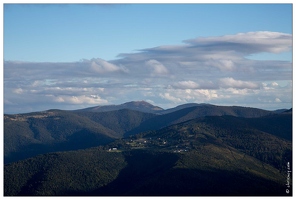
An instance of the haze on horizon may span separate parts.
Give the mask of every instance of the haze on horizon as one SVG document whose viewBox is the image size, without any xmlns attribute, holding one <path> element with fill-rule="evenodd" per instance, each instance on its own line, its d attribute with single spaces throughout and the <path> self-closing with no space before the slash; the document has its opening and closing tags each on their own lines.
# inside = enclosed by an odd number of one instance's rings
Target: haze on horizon
<svg viewBox="0 0 296 200">
<path fill-rule="evenodd" d="M 143 100 L 166 109 L 187 103 L 206 103 L 218 105 L 232 105 L 252 107 L 273 110 L 292 107 L 292 4 L 130 4 L 126 5 L 74 4 L 22 4 L 4 4 L 4 114 L 22 113 L 52 109 L 72 110 L 100 105 L 120 104 L 131 101 Z"/>
</svg>

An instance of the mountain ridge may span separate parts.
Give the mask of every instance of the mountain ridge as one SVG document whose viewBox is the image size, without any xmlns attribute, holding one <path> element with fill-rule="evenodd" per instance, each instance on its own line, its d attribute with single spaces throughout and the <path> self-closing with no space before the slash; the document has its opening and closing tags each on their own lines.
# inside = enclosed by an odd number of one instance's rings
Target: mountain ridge
<svg viewBox="0 0 296 200">
<path fill-rule="evenodd" d="M 229 115 L 241 117 L 261 117 L 276 114 L 273 112 L 260 109 L 234 106 L 218 106 L 206 104 L 185 104 L 174 108 L 164 114 L 138 111 L 124 108 L 124 109 L 115 110 L 103 112 L 82 111 L 76 112 L 53 109 L 46 111 L 12 115 L 4 115 L 4 145 L 5 163 L 22 159 L 42 153 L 52 152 L 66 150 L 72 150 L 105 144 L 119 138 L 128 137 L 132 135 L 151 130 L 156 130 L 171 125 L 206 116 L 218 116 Z M 148 105 L 149 110 L 152 105 L 141 101 L 139 102 L 128 102 L 124 105 L 132 105 L 139 106 Z M 281 112 L 288 114 L 292 112 Z M 267 127 L 269 123 L 265 123 Z"/>
<path fill-rule="evenodd" d="M 101 105 L 79 109 L 70 110 L 54 109 L 55 108 L 42 111 L 36 111 L 25 113 L 5 114 L 4 112 L 4 115 L 21 115 L 34 113 L 38 113 L 54 111 L 61 111 L 82 112 L 104 112 L 120 110 L 124 109 L 128 109 L 137 111 L 150 113 L 157 114 L 166 114 L 180 110 L 186 108 L 200 106 L 200 107 L 207 106 L 231 107 L 249 108 L 253 108 L 267 111 L 277 113 L 281 113 L 285 112 L 292 111 L 292 108 L 287 109 L 285 108 L 274 110 L 268 110 L 260 108 L 250 107 L 241 106 L 237 105 L 231 105 L 227 106 L 210 104 L 206 103 L 189 103 L 181 104 L 171 108 L 164 109 L 160 107 L 147 102 L 148 101 L 141 100 L 139 101 L 131 101 L 120 104 L 105 105 Z"/>
<path fill-rule="evenodd" d="M 151 113 L 163 115 L 163 114 L 167 114 L 173 112 L 186 108 L 195 107 L 199 106 L 200 107 L 209 106 L 228 107 L 249 108 L 264 110 L 269 112 L 278 113 L 287 112 L 287 111 L 292 109 L 293 108 L 287 109 L 285 108 L 273 110 L 268 110 L 260 108 L 235 105 L 231 105 L 227 106 L 219 105 L 204 103 L 189 103 L 181 104 L 171 108 L 164 109 L 156 105 L 154 105 L 143 100 L 139 101 L 131 101 L 120 104 L 96 106 L 92 107 L 82 108 L 84 109 L 73 110 L 71 111 L 78 112 L 84 111 L 91 112 L 105 112 L 118 110 L 125 109 L 129 109 L 138 111 Z"/>
<path fill-rule="evenodd" d="M 209 116 L 188 121 L 166 127 L 162 129 L 134 135 L 128 138 L 117 140 L 106 145 L 82 150 L 60 152 L 45 154 L 10 164 L 4 166 L 5 181 L 4 196 L 31 196 L 35 195 L 68 196 L 78 195 L 87 196 L 127 196 L 155 195 L 159 196 L 178 195 L 186 196 L 190 195 L 205 196 L 228 195 L 245 196 L 286 195 L 284 184 L 286 180 L 286 163 L 291 161 L 291 142 L 271 134 L 266 133 L 267 129 L 261 130 L 256 129 L 257 125 L 250 119 L 256 119 L 230 116 Z M 14 176 L 20 177 L 16 181 L 12 181 Z M 272 124 L 275 128 L 282 122 L 278 124 Z M 272 116 L 288 116 L 286 114 Z M 268 122 L 267 116 L 262 118 Z"/>
<path fill-rule="evenodd" d="M 287 180 L 287 163 L 292 163 L 292 109 L 274 112 L 255 108 L 234 106 L 220 106 L 205 104 L 188 104 L 178 106 L 163 114 L 143 112 L 126 108 L 103 112 L 81 111 L 77 112 L 52 109 L 47 111 L 13 115 L 4 115 L 4 196 L 11 196 L 82 196 L 142 196 L 162 196 L 181 195 L 185 196 L 248 195 L 260 196 L 265 195 L 290 196 L 286 192 L 285 184 Z M 143 102 L 131 102 L 130 106 L 144 106 Z"/>
<path fill-rule="evenodd" d="M 207 116 L 218 116 L 229 115 L 233 116 L 250 118 L 255 117 L 260 117 L 268 115 L 272 115 L 273 113 L 272 111 L 268 111 L 256 108 L 252 108 L 235 106 L 220 106 L 205 104 L 207 105 L 198 105 L 191 107 L 186 107 L 182 109 L 177 109 L 176 111 L 167 113 L 162 115 L 158 115 L 153 118 L 149 119 L 135 129 L 128 132 L 124 135 L 127 136 L 132 135 L 138 132 L 142 132 L 150 130 L 156 130 L 164 127 L 170 125 L 179 123 L 196 118 Z"/>
<path fill-rule="evenodd" d="M 105 112 L 118 110 L 125 109 L 129 109 L 144 112 L 152 113 L 156 113 L 163 110 L 163 108 L 156 106 L 153 105 L 145 101 L 129 101 L 131 102 L 122 103 L 124 104 L 114 105 L 98 106 L 92 107 L 76 110 L 73 111 L 78 112 Z"/>
</svg>

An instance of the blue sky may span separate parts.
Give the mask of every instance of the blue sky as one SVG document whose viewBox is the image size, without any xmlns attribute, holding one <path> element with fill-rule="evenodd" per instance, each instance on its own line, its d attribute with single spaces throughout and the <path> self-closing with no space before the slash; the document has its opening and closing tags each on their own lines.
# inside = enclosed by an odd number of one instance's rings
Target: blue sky
<svg viewBox="0 0 296 200">
<path fill-rule="evenodd" d="M 233 5 L 223 4 L 201 4 L 197 5 L 187 4 L 164 4 L 160 5 L 156 4 L 94 5 L 77 5 L 73 4 L 51 5 L 13 5 L 7 4 L 4 8 L 4 34 L 5 38 L 4 47 L 4 60 L 10 60 L 52 62 L 68 62 L 99 57 L 106 60 L 114 59 L 119 53 L 128 53 L 140 49 L 170 44 L 179 44 L 186 39 L 200 37 L 219 36 L 254 31 L 266 31 L 292 33 L 292 10 L 291 5 L 280 5 L 272 4 L 268 5 L 242 4 Z"/>
<path fill-rule="evenodd" d="M 144 100 L 166 108 L 189 102 L 250 106 L 267 109 L 290 108 L 292 104 L 292 4 L 111 4 L 90 4 L 86 5 L 80 4 L 34 4 L 4 4 L 4 112 L 9 113 L 28 112 L 53 108 L 72 109 L 97 105 L 119 104 L 132 100 Z"/>
</svg>

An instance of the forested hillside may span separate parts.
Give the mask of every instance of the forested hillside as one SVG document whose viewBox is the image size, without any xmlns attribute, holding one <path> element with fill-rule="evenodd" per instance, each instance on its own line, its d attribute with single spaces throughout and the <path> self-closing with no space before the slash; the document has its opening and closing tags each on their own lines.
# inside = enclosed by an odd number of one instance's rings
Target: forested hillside
<svg viewBox="0 0 296 200">
<path fill-rule="evenodd" d="M 116 132 L 90 120 L 90 119 L 65 111 L 52 110 L 50 111 L 18 115 L 4 115 L 4 163 L 11 162 L 30 157 L 40 154 L 49 152 L 71 150 L 81 149 L 108 143 L 115 139 Z"/>
<path fill-rule="evenodd" d="M 277 169 L 267 164 L 262 165 L 262 163 L 253 157 L 247 156 L 233 149 L 231 151 L 226 147 L 222 147 L 211 144 L 200 146 L 200 149 L 191 151 L 186 153 L 177 153 L 162 151 L 140 150 L 112 151 L 97 149 L 80 150 L 71 152 L 53 153 L 39 156 L 5 166 L 4 175 L 5 180 L 4 195 L 19 195 L 23 196 L 42 195 L 77 195 L 130 196 L 140 196 L 163 195 L 167 196 L 218 195 L 284 195 L 285 188 L 283 183 L 285 182 L 285 176 L 279 173 Z"/>
<path fill-rule="evenodd" d="M 285 110 L 273 112 L 253 108 L 190 104 L 168 110 L 165 114 L 157 114 L 141 112 L 136 110 L 122 109 L 105 112 L 49 110 L 42 112 L 4 116 L 4 196 L 13 196 L 122 196 L 239 196 L 243 195 L 260 196 L 291 196 L 292 192 L 286 193 L 287 184 L 292 185 L 291 175 L 286 173 L 292 168 L 292 110 Z"/>
<path fill-rule="evenodd" d="M 92 147 L 108 143 L 116 139 L 126 137 L 146 131 L 159 129 L 170 125 L 205 116 L 216 116 L 229 115 L 245 117 L 258 117 L 272 114 L 272 112 L 253 108 L 216 106 L 207 104 L 203 105 L 190 104 L 182 105 L 172 109 L 167 109 L 166 114 L 160 114 L 165 111 L 157 108 L 160 108 L 144 102 L 141 101 L 137 102 L 130 102 L 116 106 L 111 106 L 114 111 L 102 112 L 93 111 L 93 108 L 76 111 L 50 110 L 42 112 L 24 114 L 10 115 L 4 115 L 4 162 L 7 163 L 27 158 L 44 153 L 69 150 L 73 150 Z M 148 113 L 137 111 L 138 110 L 145 110 L 152 111 Z M 124 107 L 132 108 L 134 105 L 134 109 L 121 109 Z M 150 113 L 157 110 L 158 114 Z"/>
</svg>

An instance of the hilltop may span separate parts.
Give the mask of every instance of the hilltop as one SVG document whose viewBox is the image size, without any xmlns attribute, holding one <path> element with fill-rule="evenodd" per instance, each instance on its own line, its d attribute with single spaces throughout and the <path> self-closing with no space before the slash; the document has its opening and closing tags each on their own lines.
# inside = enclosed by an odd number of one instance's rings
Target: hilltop
<svg viewBox="0 0 296 200">
<path fill-rule="evenodd" d="M 165 109 L 162 108 L 157 106 L 156 106 L 144 101 L 130 101 L 132 102 L 127 102 L 119 105 L 115 105 L 97 106 L 83 109 L 75 110 L 77 112 L 105 112 L 119 110 L 124 109 L 128 109 L 142 112 L 151 113 L 157 113 Z"/>
</svg>

